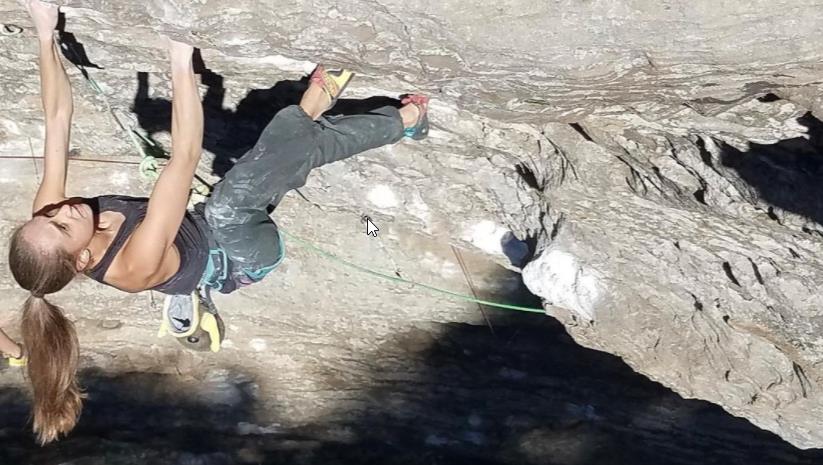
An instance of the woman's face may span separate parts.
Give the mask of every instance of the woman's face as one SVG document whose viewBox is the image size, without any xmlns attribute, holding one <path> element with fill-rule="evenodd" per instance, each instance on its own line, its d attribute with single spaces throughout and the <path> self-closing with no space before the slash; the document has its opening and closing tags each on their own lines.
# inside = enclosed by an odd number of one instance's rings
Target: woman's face
<svg viewBox="0 0 823 465">
<path fill-rule="evenodd" d="M 93 238 L 95 230 L 95 215 L 91 206 L 79 198 L 73 198 L 46 208 L 36 214 L 25 227 L 27 240 L 39 245 L 46 250 L 52 250 L 58 245 L 74 257 L 78 257 L 81 252 L 86 248 Z"/>
</svg>

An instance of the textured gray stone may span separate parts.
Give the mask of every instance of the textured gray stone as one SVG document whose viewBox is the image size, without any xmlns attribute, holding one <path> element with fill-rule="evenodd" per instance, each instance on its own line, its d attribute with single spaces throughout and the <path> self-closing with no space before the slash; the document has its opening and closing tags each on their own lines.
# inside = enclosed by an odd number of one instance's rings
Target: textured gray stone
<svg viewBox="0 0 823 465">
<path fill-rule="evenodd" d="M 544 241 L 539 255 L 524 270 L 524 281 L 533 291 L 546 298 L 551 313 L 563 318 L 576 341 L 618 354 L 635 368 L 686 396 L 709 399 L 803 446 L 817 446 L 821 405 L 817 387 L 819 383 L 821 299 L 817 290 L 823 277 L 817 221 L 785 208 L 814 208 L 801 213 L 813 213 L 820 200 L 802 189 L 817 184 L 817 171 L 802 171 L 821 162 L 807 159 L 806 167 L 780 158 L 817 155 L 761 151 L 763 155 L 745 154 L 727 147 L 721 155 L 718 143 L 743 144 L 745 139 L 767 142 L 770 131 L 776 140 L 798 135 L 795 119 L 801 112 L 790 103 L 748 103 L 716 116 L 724 121 L 693 119 L 714 125 L 752 121 L 765 128 L 755 131 L 743 125 L 738 134 L 702 129 L 699 134 L 677 135 L 682 119 L 656 121 L 652 127 L 635 127 L 618 134 L 598 131 L 591 142 L 566 125 L 550 124 L 543 131 L 569 166 L 576 166 L 572 176 L 554 176 L 555 184 L 545 189 L 548 213 L 543 222 L 553 238 Z M 732 167 L 760 156 L 769 162 L 757 167 L 757 176 L 782 192 L 788 190 L 790 202 L 779 207 L 770 203 Z M 593 117 L 593 128 L 604 122 Z M 702 158 L 698 140 L 705 146 Z"/>
<path fill-rule="evenodd" d="M 295 197 L 281 211 L 284 223 L 329 248 L 346 250 L 355 261 L 371 260 L 376 267 L 440 280 L 453 287 L 465 284 L 444 242 L 471 249 L 501 265 L 512 267 L 500 242 L 509 233 L 538 241 L 536 257 L 524 269 L 524 280 L 579 343 L 619 355 L 634 368 L 685 396 L 710 400 L 801 447 L 823 447 L 821 393 L 823 351 L 820 286 L 823 281 L 821 164 L 813 153 L 820 140 L 797 120 L 807 111 L 822 115 L 819 78 L 823 69 L 823 3 L 792 0 L 737 2 L 565 1 L 426 1 L 272 2 L 237 0 L 118 2 L 71 0 L 64 2 L 68 28 L 83 43 L 91 61 L 103 69 L 90 69 L 117 115 L 167 145 L 162 110 L 129 117 L 141 72 L 150 72 L 145 99 L 158 109 L 169 93 L 159 32 L 196 43 L 208 67 L 223 77 L 224 95 L 208 104 L 207 155 L 200 174 L 213 180 L 208 166 L 215 155 L 238 152 L 236 128 L 225 122 L 249 91 L 306 75 L 315 60 L 352 67 L 360 74 L 349 95 L 354 98 L 419 90 L 434 95 L 432 137 L 420 145 L 406 143 L 320 170 L 302 192 L 310 205 Z M 27 28 L 21 36 L 0 36 L 1 98 L 9 103 L 0 117 L 0 157 L 40 152 L 42 125 L 38 98 L 34 41 L 26 17 L 15 1 L 0 0 L 0 18 Z M 305 289 L 302 261 L 293 261 L 270 284 L 228 301 L 227 306 L 248 305 L 252 312 L 242 322 L 242 343 L 254 350 L 255 328 L 276 324 L 305 328 L 304 313 L 279 307 L 316 308 L 341 304 L 377 284 L 355 278 L 342 285 L 332 269 L 309 274 L 320 289 Z M 152 318 L 130 316 L 147 297 L 128 297 L 82 282 L 65 295 L 80 326 L 94 364 L 113 369 L 161 369 L 163 362 L 113 358 L 112 341 L 127 341 L 153 324 Z M 74 155 L 134 160 L 135 154 L 123 131 L 114 124 L 106 103 L 72 70 L 76 107 Z M 476 321 L 474 311 L 411 297 L 398 287 L 395 305 L 369 317 L 336 319 L 329 313 L 309 317 L 316 325 L 348 325 L 375 339 L 413 321 Z M 150 186 L 125 169 L 73 163 L 78 194 L 96 194 L 105 189 L 144 194 Z M 26 197 L 33 192 L 37 171 L 30 161 L 4 161 L 0 169 L 4 188 Z M 365 211 L 387 227 L 384 243 L 364 242 L 348 237 Z M 290 377 L 307 368 L 286 350 L 270 357 Z M 308 397 L 282 407 L 296 418 L 321 414 Z M 3 230 L 26 215 L 6 198 Z M 91 331 L 97 319 L 132 321 L 108 332 Z M 386 304 L 371 291 L 362 303 L 373 310 Z M 266 302 L 277 302 L 283 321 L 268 316 Z M 308 390 L 318 388 L 309 376 L 295 381 Z M 367 348 L 373 343 L 353 335 L 356 347 Z M 479 286 L 494 289 L 494 278 L 488 275 Z M 9 276 L 2 286 L 16 293 Z M 783 100 L 760 99 L 769 92 Z"/>
</svg>

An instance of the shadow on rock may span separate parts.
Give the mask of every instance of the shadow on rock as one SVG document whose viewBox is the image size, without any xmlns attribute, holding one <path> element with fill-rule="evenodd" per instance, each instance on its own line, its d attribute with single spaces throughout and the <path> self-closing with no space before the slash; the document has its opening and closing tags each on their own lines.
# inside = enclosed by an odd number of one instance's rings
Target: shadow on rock
<svg viewBox="0 0 823 465">
<path fill-rule="evenodd" d="M 761 144 L 751 143 L 748 151 L 742 152 L 726 144 L 722 144 L 721 162 L 723 166 L 733 169 L 742 179 L 756 190 L 758 196 L 766 202 L 787 211 L 801 215 L 823 226 L 823 122 L 815 118 L 810 112 L 797 120 L 808 129 L 808 139 L 802 137 L 784 140 L 774 144 Z"/>
<path fill-rule="evenodd" d="M 85 50 L 85 48 L 76 38 L 72 33 L 66 32 L 65 28 L 66 22 L 65 14 L 61 11 L 58 16 L 58 22 L 57 27 L 59 44 L 61 52 L 66 59 L 80 70 L 85 79 L 89 79 L 89 75 L 86 69 L 102 69 L 101 67 L 91 62 Z"/>
<path fill-rule="evenodd" d="M 578 346 L 558 322 L 542 315 L 486 310 L 493 332 L 484 324 L 417 325 L 380 344 L 378 357 L 357 362 L 368 367 L 369 387 L 358 395 L 354 408 L 340 408 L 314 427 L 320 445 L 310 451 L 267 450 L 264 455 L 273 463 L 374 464 L 532 464 L 587 465 L 799 464 L 823 463 L 823 451 L 803 451 L 708 402 L 686 399 L 637 373 L 616 356 Z M 503 285 L 500 292 L 486 297 L 529 306 L 540 303 L 523 288 L 506 291 Z M 347 431 L 347 440 L 338 442 L 321 439 L 330 431 Z M 338 386 L 348 373 L 329 373 L 328 387 Z M 501 272 L 501 281 L 509 280 L 509 272 Z M 355 386 L 345 386 L 346 392 L 357 392 Z"/>
<path fill-rule="evenodd" d="M 486 308 L 488 324 L 409 324 L 392 338 L 376 341 L 376 350 L 368 356 L 328 360 L 311 377 L 318 403 L 337 399 L 324 416 L 305 424 L 299 419 L 277 418 L 277 425 L 259 426 L 261 417 L 271 422 L 275 414 L 263 411 L 254 380 L 237 372 L 216 369 L 201 379 L 146 373 L 130 373 L 114 376 L 88 371 L 81 376 L 90 396 L 79 426 L 68 438 L 42 449 L 36 446 L 26 424 L 27 407 L 16 389 L 0 390 L 0 463 L 21 464 L 227 465 L 232 464 L 419 464 L 692 465 L 696 464 L 801 465 L 823 464 L 823 451 L 802 451 L 707 402 L 685 399 L 638 374 L 617 357 L 576 345 L 558 322 L 542 315 L 501 312 Z M 524 305 L 536 305 L 535 297 L 506 284 L 497 292 L 482 297 Z M 277 401 L 288 403 L 289 391 L 284 391 Z M 500 281 L 508 283 L 512 275 L 501 272 Z"/>
<path fill-rule="evenodd" d="M 0 406 L 4 413 L 0 422 L 0 463 L 36 465 L 57 464 L 175 464 L 224 465 L 237 463 L 237 454 L 249 440 L 249 434 L 254 434 L 253 427 L 256 407 L 254 382 L 244 375 L 221 370 L 212 371 L 203 379 L 186 379 L 176 376 L 151 373 L 127 373 L 114 376 L 93 370 L 85 370 L 80 376 L 88 396 L 79 424 L 68 437 L 44 447 L 37 446 L 28 423 L 28 404 L 20 400 L 26 397 L 17 389 L 0 389 Z"/>
<path fill-rule="evenodd" d="M 197 50 L 194 57 L 195 72 L 200 74 L 202 83 L 207 89 L 203 99 L 204 117 L 204 148 L 215 155 L 212 172 L 221 178 L 241 156 L 254 146 L 264 129 L 276 114 L 285 107 L 298 104 L 308 85 L 308 77 L 298 80 L 283 80 L 266 89 L 253 89 L 232 109 L 224 107 L 226 91 L 223 77 L 207 68 Z M 171 103 L 168 99 L 150 97 L 149 73 L 137 72 L 138 87 L 131 110 L 137 115 L 139 125 L 151 140 L 156 133 L 171 131 Z M 347 115 L 364 113 L 386 105 L 400 106 L 399 100 L 380 96 L 361 100 L 339 99 L 336 105 L 326 114 L 340 114 Z"/>
</svg>

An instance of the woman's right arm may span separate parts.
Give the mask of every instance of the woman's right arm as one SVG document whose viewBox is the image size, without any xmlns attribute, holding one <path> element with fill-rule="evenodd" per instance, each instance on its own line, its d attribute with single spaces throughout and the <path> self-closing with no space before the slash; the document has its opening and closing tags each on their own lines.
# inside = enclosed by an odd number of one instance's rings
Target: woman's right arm
<svg viewBox="0 0 823 465">
<path fill-rule="evenodd" d="M 203 110 L 192 64 L 192 47 L 184 44 L 172 42 L 170 48 L 173 96 L 172 109 L 172 156 L 156 183 L 149 200 L 146 217 L 133 233 L 121 252 L 127 269 L 135 284 L 135 290 L 142 290 L 149 287 L 168 254 L 175 253 L 172 246 L 186 212 L 191 185 L 202 152 L 203 130 Z"/>
<path fill-rule="evenodd" d="M 32 205 L 34 213 L 49 205 L 61 202 L 66 199 L 65 190 L 71 119 L 73 111 L 73 103 L 70 82 L 63 66 L 54 41 L 54 31 L 57 25 L 58 15 L 58 7 L 36 0 L 28 0 L 27 6 L 37 31 L 39 43 L 39 60 L 42 104 L 44 109 L 46 130 L 44 156 L 44 175 Z"/>
</svg>

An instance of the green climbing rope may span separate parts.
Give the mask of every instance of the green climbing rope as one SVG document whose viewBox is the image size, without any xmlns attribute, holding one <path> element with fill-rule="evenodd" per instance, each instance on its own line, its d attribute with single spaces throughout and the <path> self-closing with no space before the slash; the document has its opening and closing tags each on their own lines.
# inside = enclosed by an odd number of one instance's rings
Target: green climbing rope
<svg viewBox="0 0 823 465">
<path fill-rule="evenodd" d="M 479 299 L 433 286 L 413 281 L 382 272 L 376 271 L 348 261 L 337 256 L 309 242 L 291 234 L 279 227 L 279 229 L 283 236 L 316 253 L 335 262 L 339 263 L 345 266 L 373 276 L 422 288 L 438 293 L 469 302 L 497 308 L 526 312 L 545 314 L 545 310 L 536 308 L 500 303 Z"/>
<path fill-rule="evenodd" d="M 402 283 L 421 288 L 457 299 L 490 307 L 523 312 L 545 314 L 545 310 L 536 308 L 493 302 L 454 292 L 370 269 L 343 259 L 309 242 L 287 232 L 280 228 L 282 235 L 319 255 L 350 268 L 369 275 L 396 282 Z M 159 176 L 159 163 L 156 157 L 148 154 L 136 138 L 145 139 L 137 131 L 125 127 L 115 114 L 105 94 L 99 85 L 81 65 L 75 65 L 82 73 L 87 83 L 104 101 L 110 113 L 119 127 L 127 132 L 131 143 L 142 157 L 139 167 L 140 176 L 146 180 L 156 180 Z M 207 195 L 203 190 L 210 190 L 211 186 L 202 181 L 203 186 L 194 187 L 194 190 L 202 195 Z"/>
</svg>

